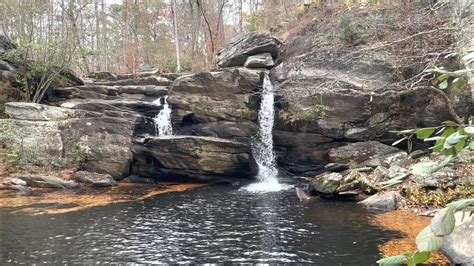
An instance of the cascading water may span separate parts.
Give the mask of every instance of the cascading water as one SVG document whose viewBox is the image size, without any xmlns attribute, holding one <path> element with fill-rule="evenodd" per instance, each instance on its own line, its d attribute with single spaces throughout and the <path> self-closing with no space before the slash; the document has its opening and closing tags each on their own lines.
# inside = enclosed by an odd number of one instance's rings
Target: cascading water
<svg viewBox="0 0 474 266">
<path fill-rule="evenodd" d="M 160 137 L 171 136 L 172 136 L 173 132 L 172 133 L 171 116 L 171 109 L 167 101 L 168 96 L 165 96 L 163 102 L 163 108 L 153 119 L 155 125 L 155 129 Z M 161 99 L 163 98 L 159 98 L 152 103 L 154 103 L 159 106 L 161 106 Z"/>
<path fill-rule="evenodd" d="M 263 82 L 263 86 L 261 106 L 258 114 L 259 130 L 257 137 L 252 146 L 252 151 L 258 166 L 258 173 L 257 178 L 259 182 L 250 185 L 245 188 L 245 190 L 259 192 L 268 192 L 281 190 L 283 187 L 277 180 L 278 171 L 276 168 L 275 156 L 273 150 L 273 137 L 272 132 L 274 121 L 274 99 L 273 86 L 269 78 L 268 74 L 265 74 Z"/>
</svg>

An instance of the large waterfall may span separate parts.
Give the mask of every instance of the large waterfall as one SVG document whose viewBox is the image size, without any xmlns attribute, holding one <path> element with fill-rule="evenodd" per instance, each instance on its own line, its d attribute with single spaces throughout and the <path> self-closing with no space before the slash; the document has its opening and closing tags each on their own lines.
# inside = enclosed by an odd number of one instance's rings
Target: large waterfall
<svg viewBox="0 0 474 266">
<path fill-rule="evenodd" d="M 282 189 L 282 185 L 277 180 L 278 171 L 276 167 L 275 155 L 273 151 L 273 137 L 272 133 L 274 121 L 274 99 L 273 86 L 269 78 L 268 74 L 265 73 L 263 84 L 262 99 L 260 109 L 258 114 L 259 130 L 258 134 L 252 146 L 252 151 L 258 166 L 258 173 L 257 178 L 259 182 L 252 184 L 245 188 L 247 191 L 258 191 L 263 192 L 278 191 Z"/>
<path fill-rule="evenodd" d="M 171 109 L 167 101 L 168 96 L 164 96 L 163 103 L 163 108 L 153 119 L 158 136 L 162 137 L 163 136 L 172 136 L 173 132 L 172 133 L 171 116 Z M 159 106 L 161 106 L 161 102 L 162 98 L 159 98 L 152 103 L 154 103 Z"/>
</svg>

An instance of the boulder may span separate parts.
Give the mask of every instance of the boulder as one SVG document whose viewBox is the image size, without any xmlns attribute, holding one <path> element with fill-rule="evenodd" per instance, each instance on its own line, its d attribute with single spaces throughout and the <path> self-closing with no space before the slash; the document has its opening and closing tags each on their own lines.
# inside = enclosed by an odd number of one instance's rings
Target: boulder
<svg viewBox="0 0 474 266">
<path fill-rule="evenodd" d="M 98 80 L 105 80 L 110 81 L 117 80 L 117 76 L 114 74 L 110 72 L 106 71 L 102 71 L 100 72 L 92 72 L 87 75 L 88 78 L 90 78 Z"/>
<path fill-rule="evenodd" d="M 273 37 L 269 33 L 251 32 L 237 37 L 223 47 L 217 54 L 217 66 L 221 68 L 237 66 L 243 66 L 249 56 L 265 53 L 269 53 L 275 59 L 278 55 L 278 50 L 281 43 L 279 40 Z"/>
<path fill-rule="evenodd" d="M 449 259 L 452 264 L 459 265 L 474 265 L 474 252 L 472 240 L 472 236 L 474 236 L 474 220 L 467 218 L 464 222 L 459 225 L 455 227 L 452 233 L 444 237 L 443 244 L 441 249 L 442 253 L 446 255 Z"/>
<path fill-rule="evenodd" d="M 382 192 L 374 195 L 360 202 L 359 203 L 370 209 L 374 209 L 388 211 L 393 211 L 397 209 L 397 198 L 398 198 L 402 197 L 396 192 L 392 191 L 387 191 L 389 192 Z"/>
<path fill-rule="evenodd" d="M 133 147 L 134 158 L 133 173 L 139 176 L 153 178 L 161 180 L 182 180 L 186 181 L 193 180 L 207 181 L 216 180 L 221 180 L 237 178 L 249 178 L 253 177 L 253 170 L 252 166 L 253 162 L 249 145 L 234 141 L 210 137 L 194 136 L 176 136 L 167 138 L 153 137 L 147 137 L 135 140 Z"/>
<path fill-rule="evenodd" d="M 81 117 L 81 112 L 65 108 L 57 107 L 34 103 L 18 102 L 10 102 L 5 104 L 5 113 L 10 117 L 16 119 L 24 120 L 41 121 L 56 121 L 65 120 L 69 118 Z"/>
<path fill-rule="evenodd" d="M 16 178 L 23 180 L 27 183 L 28 186 L 35 187 L 47 188 L 68 189 L 73 189 L 79 187 L 79 185 L 75 182 L 71 181 L 67 181 L 56 177 L 48 176 L 17 176 Z"/>
<path fill-rule="evenodd" d="M 79 171 L 75 173 L 74 178 L 77 182 L 88 184 L 94 187 L 107 187 L 116 186 L 117 184 L 113 177 L 111 175 L 107 174 L 100 174 L 92 172 L 84 171 Z"/>
<path fill-rule="evenodd" d="M 251 68 L 265 68 L 269 69 L 273 67 L 275 64 L 273 60 L 272 55 L 269 53 L 262 53 L 264 54 L 259 54 L 251 56 L 249 56 L 245 62 L 244 67 Z"/>
<path fill-rule="evenodd" d="M 327 173 L 316 177 L 311 181 L 312 188 L 318 193 L 327 194 L 334 194 L 338 191 L 337 190 L 343 181 L 344 178 L 342 174 L 338 173 Z"/>
</svg>

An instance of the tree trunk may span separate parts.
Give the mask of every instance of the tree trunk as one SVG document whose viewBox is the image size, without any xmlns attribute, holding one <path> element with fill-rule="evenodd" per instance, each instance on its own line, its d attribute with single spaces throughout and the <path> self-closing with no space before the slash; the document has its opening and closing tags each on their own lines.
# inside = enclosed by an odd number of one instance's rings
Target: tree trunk
<svg viewBox="0 0 474 266">
<path fill-rule="evenodd" d="M 177 66 L 176 67 L 176 71 L 177 73 L 181 72 L 180 60 L 179 41 L 178 31 L 176 9 L 176 0 L 172 0 L 172 9 L 173 17 L 174 31 L 175 39 L 176 57 L 176 62 Z"/>
</svg>

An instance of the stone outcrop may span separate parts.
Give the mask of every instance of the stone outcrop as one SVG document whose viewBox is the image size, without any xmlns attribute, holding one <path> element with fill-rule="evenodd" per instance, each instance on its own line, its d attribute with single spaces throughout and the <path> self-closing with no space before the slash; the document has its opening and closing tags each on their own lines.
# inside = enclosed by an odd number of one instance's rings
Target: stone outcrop
<svg viewBox="0 0 474 266">
<path fill-rule="evenodd" d="M 278 55 L 278 50 L 281 43 L 279 40 L 273 37 L 269 33 L 251 32 L 237 37 L 229 43 L 224 46 L 217 54 L 217 66 L 221 68 L 226 67 L 243 66 L 249 56 L 265 53 L 269 53 L 275 59 Z"/>
<path fill-rule="evenodd" d="M 229 138 L 236 136 L 240 139 L 245 138 L 247 139 L 254 134 L 256 128 L 255 124 L 257 119 L 258 103 L 262 80 L 262 72 L 257 70 L 253 70 L 242 68 L 235 68 L 209 72 L 204 72 L 192 75 L 181 76 L 173 82 L 168 102 L 172 105 L 173 111 L 172 117 L 173 125 L 177 130 L 178 134 L 188 134 Z"/>
<path fill-rule="evenodd" d="M 64 108 L 36 104 L 14 103 L 9 103 L 6 113 L 17 119 L 1 119 L 2 133 L 6 148 L 18 155 L 18 160 L 26 164 L 33 164 L 47 166 L 63 166 L 71 164 L 80 164 L 84 169 L 101 173 L 107 173 L 119 178 L 128 175 L 130 164 L 132 160 L 131 145 L 136 119 L 119 117 L 107 117 L 100 113 L 73 110 Z"/>
<path fill-rule="evenodd" d="M 140 176 L 174 181 L 185 180 L 216 181 L 222 181 L 234 178 L 249 178 L 253 177 L 252 170 L 253 159 L 248 145 L 239 142 L 217 138 L 196 136 L 175 136 L 173 137 L 147 137 L 134 140 L 133 150 L 135 161 L 133 165 L 133 172 Z"/>
<path fill-rule="evenodd" d="M 461 265 L 474 265 L 474 252 L 472 244 L 472 237 L 474 234 L 474 221 L 468 217 L 465 217 L 461 224 L 457 225 L 454 229 L 452 233 L 444 237 L 442 251 L 449 259 L 452 264 Z"/>
</svg>

